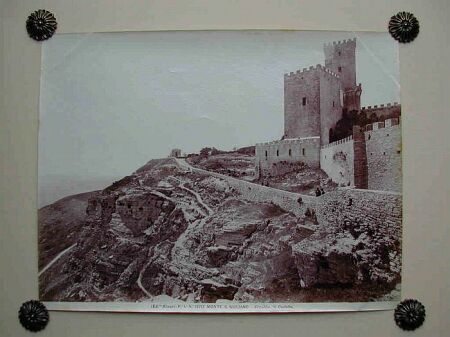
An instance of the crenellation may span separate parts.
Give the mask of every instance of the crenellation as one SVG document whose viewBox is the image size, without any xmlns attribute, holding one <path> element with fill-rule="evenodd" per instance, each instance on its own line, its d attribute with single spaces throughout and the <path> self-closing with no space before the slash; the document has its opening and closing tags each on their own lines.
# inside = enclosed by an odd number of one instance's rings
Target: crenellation
<svg viewBox="0 0 450 337">
<path fill-rule="evenodd" d="M 319 167 L 327 173 L 330 178 L 341 186 L 390 190 L 399 190 L 395 183 L 398 176 L 400 151 L 398 147 L 394 150 L 390 141 L 391 137 L 396 143 L 400 138 L 399 130 L 401 107 L 398 102 L 386 103 L 361 107 L 360 100 L 362 89 L 361 83 L 356 84 L 356 38 L 336 41 L 324 45 L 325 65 L 319 64 L 284 74 L 284 104 L 285 130 L 282 140 L 257 144 L 255 165 L 257 178 L 267 174 L 277 175 L 286 173 L 282 165 L 302 162 L 312 167 Z M 378 121 L 361 127 L 355 126 L 352 135 L 334 142 L 329 142 L 336 124 L 342 117 L 343 110 L 364 112 L 367 118 Z M 389 172 L 392 167 L 394 174 Z M 382 164 L 386 159 L 388 163 Z"/>
</svg>

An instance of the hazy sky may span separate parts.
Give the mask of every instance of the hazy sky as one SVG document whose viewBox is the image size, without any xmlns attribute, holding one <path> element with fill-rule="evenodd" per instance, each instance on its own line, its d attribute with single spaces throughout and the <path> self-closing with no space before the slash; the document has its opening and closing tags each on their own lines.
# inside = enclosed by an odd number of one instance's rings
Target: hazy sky
<svg viewBox="0 0 450 337">
<path fill-rule="evenodd" d="M 323 44 L 336 40 L 357 37 L 357 81 L 363 85 L 362 106 L 399 101 L 398 60 L 397 43 L 386 33 L 256 31 L 229 32 L 150 32 L 132 33 L 58 34 L 42 45 L 42 67 L 39 154 L 39 176 L 61 175 L 90 179 L 100 177 L 117 177 L 129 174 L 152 158 L 166 157 L 172 148 L 181 148 L 183 152 L 195 152 L 205 146 L 212 146 L 222 149 L 251 145 L 280 138 L 283 133 L 283 74 L 298 69 L 324 63 Z"/>
</svg>

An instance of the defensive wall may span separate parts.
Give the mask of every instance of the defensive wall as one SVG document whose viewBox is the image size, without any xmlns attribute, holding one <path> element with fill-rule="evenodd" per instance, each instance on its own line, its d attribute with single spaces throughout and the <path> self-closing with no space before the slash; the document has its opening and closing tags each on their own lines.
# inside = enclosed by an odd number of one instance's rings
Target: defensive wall
<svg viewBox="0 0 450 337">
<path fill-rule="evenodd" d="M 355 186 L 359 188 L 367 188 L 373 190 L 401 191 L 402 187 L 401 154 L 401 131 L 398 118 L 387 119 L 383 122 L 378 122 L 367 125 L 362 131 L 363 139 L 359 139 L 359 142 L 355 142 L 355 129 L 354 135 L 338 141 L 322 146 L 320 153 L 320 166 L 332 180 L 341 186 Z"/>
<path fill-rule="evenodd" d="M 338 188 L 337 190 L 326 193 L 317 198 L 316 209 L 316 216 L 319 223 L 341 226 L 346 221 L 353 223 L 363 223 L 372 228 L 376 227 L 381 228 L 384 235 L 398 237 L 401 230 L 402 212 L 402 194 L 397 192 L 359 189 L 349 188 Z"/>
<path fill-rule="evenodd" d="M 181 166 L 187 168 L 197 173 L 213 176 L 227 181 L 231 188 L 235 189 L 237 191 L 246 199 L 250 201 L 259 202 L 273 203 L 288 211 L 289 211 L 299 216 L 305 213 L 307 208 L 315 208 L 318 199 L 314 196 L 304 195 L 292 192 L 277 189 L 253 183 L 218 173 L 194 167 L 184 162 L 177 161 Z M 301 203 L 299 203 L 299 198 L 301 198 Z"/>
<path fill-rule="evenodd" d="M 319 167 L 320 163 L 320 137 L 316 136 L 314 137 L 296 139 L 287 139 L 265 143 L 256 144 L 255 149 L 255 173 L 257 178 L 268 175 L 279 175 L 285 173 L 279 171 L 280 169 L 276 164 L 281 162 L 292 163 L 297 163 L 302 162 L 312 167 Z"/>
<path fill-rule="evenodd" d="M 384 122 L 375 123 L 366 127 L 365 137 L 366 145 L 368 172 L 368 188 L 376 190 L 402 191 L 402 169 L 401 146 L 401 129 L 399 123 L 399 119 L 394 119 L 389 119 Z"/>
<path fill-rule="evenodd" d="M 320 167 L 330 178 L 340 186 L 354 186 L 355 182 L 354 181 L 354 148 L 353 135 L 346 138 L 323 146 L 322 147 L 320 153 Z"/>
<path fill-rule="evenodd" d="M 399 118 L 401 115 L 401 106 L 399 103 L 395 102 L 393 104 L 389 103 L 385 105 L 386 104 L 376 105 L 372 106 L 362 107 L 360 111 L 365 112 L 367 117 L 372 117 L 370 116 L 374 114 L 379 118 Z"/>
</svg>

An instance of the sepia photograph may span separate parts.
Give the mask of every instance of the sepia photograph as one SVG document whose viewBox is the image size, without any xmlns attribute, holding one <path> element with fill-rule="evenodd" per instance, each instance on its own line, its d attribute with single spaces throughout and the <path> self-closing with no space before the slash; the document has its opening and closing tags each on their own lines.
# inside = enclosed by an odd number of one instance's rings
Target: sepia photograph
<svg viewBox="0 0 450 337">
<path fill-rule="evenodd" d="M 369 310 L 394 307 L 401 297 L 402 223 L 402 145 L 398 45 L 387 33 L 310 31 L 173 31 L 114 33 L 58 34 L 42 45 L 42 60 L 39 131 L 38 198 L 39 299 L 57 310 L 109 310 L 163 312 L 284 312 L 346 310 Z"/>
</svg>

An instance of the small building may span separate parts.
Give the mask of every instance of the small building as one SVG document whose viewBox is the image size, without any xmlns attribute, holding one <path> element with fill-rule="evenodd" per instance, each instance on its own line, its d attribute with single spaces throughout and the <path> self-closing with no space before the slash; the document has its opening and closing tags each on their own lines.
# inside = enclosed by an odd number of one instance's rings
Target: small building
<svg viewBox="0 0 450 337">
<path fill-rule="evenodd" d="M 170 153 L 169 157 L 173 157 L 177 158 L 182 157 L 181 149 L 172 149 Z"/>
</svg>

